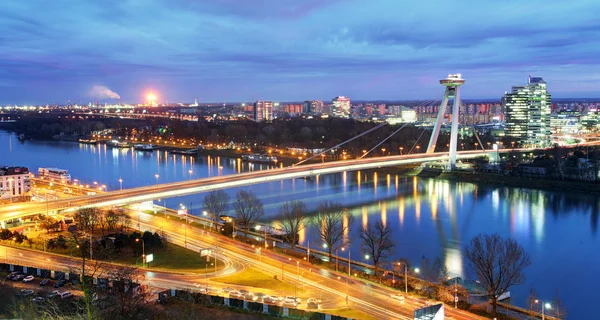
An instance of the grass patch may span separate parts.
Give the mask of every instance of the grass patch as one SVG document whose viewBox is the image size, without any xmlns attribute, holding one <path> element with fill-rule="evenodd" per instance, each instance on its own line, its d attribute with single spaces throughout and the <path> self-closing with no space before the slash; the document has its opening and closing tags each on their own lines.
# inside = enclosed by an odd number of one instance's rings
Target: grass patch
<svg viewBox="0 0 600 320">
<path fill-rule="evenodd" d="M 210 262 L 206 262 L 206 257 L 201 257 L 198 252 L 191 250 L 172 244 L 168 244 L 166 249 L 159 250 L 147 251 L 146 254 L 153 254 L 154 260 L 149 263 L 149 268 L 154 269 L 171 270 L 175 271 L 192 272 L 204 273 L 205 271 L 212 272 L 214 271 L 214 257 L 210 257 Z M 142 259 L 138 257 L 119 257 L 115 262 L 127 264 L 135 264 L 137 259 L 137 265 L 141 266 Z M 222 261 L 218 260 L 217 263 L 217 270 L 222 269 L 224 265 Z"/>
<path fill-rule="evenodd" d="M 240 285 L 273 290 L 278 291 L 293 292 L 294 288 L 294 285 L 281 281 L 279 274 L 277 280 L 271 275 L 257 270 L 253 268 L 248 268 L 243 271 L 230 276 L 215 278 L 212 280 L 215 281 L 230 284 Z M 298 287 L 298 292 L 299 294 L 303 291 Z"/>
</svg>

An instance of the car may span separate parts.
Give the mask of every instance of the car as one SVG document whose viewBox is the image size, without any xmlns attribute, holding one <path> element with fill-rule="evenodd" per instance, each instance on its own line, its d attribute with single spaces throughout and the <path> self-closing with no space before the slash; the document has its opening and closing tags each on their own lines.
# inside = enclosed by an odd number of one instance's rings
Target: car
<svg viewBox="0 0 600 320">
<path fill-rule="evenodd" d="M 60 293 L 60 291 L 59 290 L 55 290 L 51 292 L 47 295 L 48 298 L 52 298 L 59 295 Z"/>
<path fill-rule="evenodd" d="M 72 297 L 74 295 L 70 292 L 67 291 L 59 293 L 59 296 L 62 298 L 60 299 L 64 299 Z"/>
<path fill-rule="evenodd" d="M 298 305 L 299 301 L 297 301 L 297 298 L 292 296 L 287 296 L 283 301 L 283 305 L 286 306 L 290 306 L 295 307 Z"/>
<path fill-rule="evenodd" d="M 7 275 L 6 280 L 11 280 L 20 273 L 18 272 L 11 272 L 11 273 Z"/>
<path fill-rule="evenodd" d="M 239 293 L 242 295 L 245 295 L 251 292 L 247 291 L 249 290 L 242 289 L 238 291 L 240 292 Z"/>
<path fill-rule="evenodd" d="M 36 292 L 34 290 L 30 289 L 21 289 L 21 296 L 27 296 L 32 295 Z"/>
<path fill-rule="evenodd" d="M 48 285 L 49 279 L 44 279 L 40 282 L 40 286 L 45 286 L 47 283 Z"/>
<path fill-rule="evenodd" d="M 61 279 L 55 283 L 54 287 L 56 288 L 63 287 L 65 285 L 66 281 L 67 280 Z"/>
<path fill-rule="evenodd" d="M 218 288 L 212 286 L 208 286 L 210 287 L 207 287 L 207 292 L 213 294 L 218 294 L 219 290 Z"/>
<path fill-rule="evenodd" d="M 24 279 L 24 275 L 22 274 L 19 274 L 15 275 L 13 278 L 12 276 L 12 281 L 19 281 L 23 279 Z"/>
<path fill-rule="evenodd" d="M 266 296 L 266 294 L 262 293 L 257 293 L 253 295 L 253 299 L 251 300 L 258 301 L 262 302 L 263 300 Z"/>
<path fill-rule="evenodd" d="M 315 298 L 308 298 L 306 302 L 308 310 L 309 309 L 318 309 L 319 305 L 319 300 Z"/>
<path fill-rule="evenodd" d="M 233 290 L 228 293 L 229 297 L 230 298 L 234 298 L 238 299 L 243 297 L 240 292 L 236 291 L 237 290 Z"/>
<path fill-rule="evenodd" d="M 279 302 L 279 298 L 276 296 L 265 296 L 263 299 L 263 303 L 272 304 L 277 304 Z"/>
<path fill-rule="evenodd" d="M 32 302 L 39 303 L 43 302 L 46 300 L 42 297 L 36 297 L 32 299 Z"/>
<path fill-rule="evenodd" d="M 30 276 L 26 276 L 23 280 L 24 283 L 26 283 L 30 282 L 34 280 L 34 276 L 32 275 L 28 275 Z"/>
<path fill-rule="evenodd" d="M 395 294 L 391 295 L 391 297 L 402 302 L 404 302 L 406 298 L 405 297 L 403 294 L 397 293 L 399 294 Z"/>
</svg>

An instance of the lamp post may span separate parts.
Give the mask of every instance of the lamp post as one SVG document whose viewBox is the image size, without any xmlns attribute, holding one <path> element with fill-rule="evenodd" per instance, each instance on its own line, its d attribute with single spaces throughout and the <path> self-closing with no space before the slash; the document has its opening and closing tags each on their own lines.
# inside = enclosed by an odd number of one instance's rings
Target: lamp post
<svg viewBox="0 0 600 320">
<path fill-rule="evenodd" d="M 142 243 L 142 261 L 143 259 L 142 263 L 142 267 L 145 267 L 146 260 L 145 253 L 145 243 L 143 239 L 141 239 Z M 136 238 L 136 242 L 138 242 L 141 240 L 138 238 Z"/>
<path fill-rule="evenodd" d="M 295 299 L 297 300 L 297 285 L 299 281 L 299 261 L 296 261 L 297 267 L 297 279 L 295 283 L 294 298 Z"/>
<path fill-rule="evenodd" d="M 158 185 L 159 174 L 156 174 L 154 175 L 156 180 L 156 184 Z"/>
<path fill-rule="evenodd" d="M 70 257 L 74 256 L 72 254 L 73 250 L 80 248 L 79 244 L 78 246 L 77 244 L 75 248 L 71 249 L 70 253 Z"/>
<path fill-rule="evenodd" d="M 346 309 L 348 309 L 348 297 L 349 299 L 348 294 L 348 279 L 346 276 L 345 281 L 346 296 L 345 299 L 346 305 Z M 340 280 L 341 278 L 342 277 L 338 276 L 337 279 Z"/>
<path fill-rule="evenodd" d="M 351 255 L 350 251 L 350 248 L 348 248 L 348 275 L 351 276 L 351 264 L 350 253 Z M 341 247 L 342 251 L 345 251 L 346 249 L 345 247 Z"/>
<path fill-rule="evenodd" d="M 189 175 L 189 179 L 191 180 L 192 172 L 194 172 L 190 169 L 191 170 L 188 170 Z"/>
<path fill-rule="evenodd" d="M 405 287 L 405 293 L 408 293 L 408 284 L 407 267 L 407 263 L 405 262 L 398 262 L 399 269 L 402 263 L 403 265 L 404 263 L 404 269 Z"/>
<path fill-rule="evenodd" d="M 542 320 L 545 320 L 545 309 L 551 309 L 551 304 L 546 302 L 545 304 L 542 300 L 537 300 L 536 298 L 535 303 L 538 304 L 538 302 L 541 306 L 542 312 Z"/>
<path fill-rule="evenodd" d="M 182 224 L 182 225 L 184 228 L 184 248 L 187 248 L 187 226 L 186 224 Z"/>
<path fill-rule="evenodd" d="M 120 184 L 120 190 L 122 190 L 122 182 L 123 182 L 122 178 L 118 178 L 120 179 L 118 180 Z"/>
</svg>

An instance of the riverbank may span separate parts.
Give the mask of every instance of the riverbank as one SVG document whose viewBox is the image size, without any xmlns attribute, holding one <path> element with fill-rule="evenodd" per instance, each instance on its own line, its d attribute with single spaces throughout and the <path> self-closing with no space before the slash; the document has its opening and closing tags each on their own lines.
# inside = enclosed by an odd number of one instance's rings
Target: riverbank
<svg viewBox="0 0 600 320">
<path fill-rule="evenodd" d="M 499 185 L 509 187 L 525 188 L 565 192 L 572 192 L 592 194 L 600 194 L 600 184 L 596 184 L 583 182 L 554 180 L 534 178 L 509 176 L 491 173 L 478 173 L 454 171 L 456 172 L 442 172 L 434 178 L 447 180 L 473 183 L 478 184 L 488 184 Z"/>
</svg>

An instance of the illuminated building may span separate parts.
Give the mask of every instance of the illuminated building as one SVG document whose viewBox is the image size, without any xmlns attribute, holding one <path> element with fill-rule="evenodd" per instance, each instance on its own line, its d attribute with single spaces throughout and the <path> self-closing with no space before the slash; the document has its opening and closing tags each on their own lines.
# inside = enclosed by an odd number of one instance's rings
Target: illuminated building
<svg viewBox="0 0 600 320">
<path fill-rule="evenodd" d="M 350 99 L 348 97 L 342 96 L 338 96 L 333 99 L 333 103 L 334 109 L 333 113 L 338 116 L 343 117 L 347 117 L 350 115 L 351 103 Z"/>
<path fill-rule="evenodd" d="M 258 122 L 263 121 L 269 121 L 273 119 L 273 102 L 269 101 L 256 101 L 254 104 L 254 120 Z"/>
<path fill-rule="evenodd" d="M 286 105 L 285 106 L 285 112 L 289 113 L 290 114 L 299 114 L 303 112 L 303 105 L 301 104 L 288 104 Z"/>
<path fill-rule="evenodd" d="M 308 100 L 303 103 L 303 113 L 310 114 L 314 114 L 323 113 L 323 109 L 324 105 L 322 101 L 318 100 Z"/>
<path fill-rule="evenodd" d="M 503 103 L 506 111 L 505 117 L 506 135 L 523 141 L 526 145 L 539 146 L 544 146 L 550 143 L 550 133 L 551 96 L 546 89 L 546 82 L 540 77 L 533 77 L 529 76 L 528 84 L 524 86 L 512 86 L 512 93 L 506 93 L 503 99 Z"/>
<path fill-rule="evenodd" d="M 551 115 L 550 120 L 550 125 L 552 133 L 575 134 L 579 133 L 581 128 L 580 119 L 580 115 L 579 111 L 565 110 Z"/>
<path fill-rule="evenodd" d="M 28 168 L 22 167 L 0 167 L 0 199 L 4 200 L 8 200 L 13 198 L 26 195 L 30 190 L 30 176 Z"/>
</svg>

